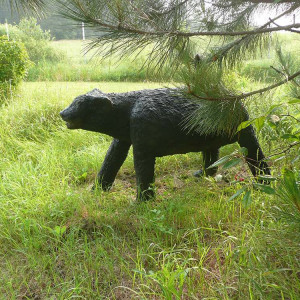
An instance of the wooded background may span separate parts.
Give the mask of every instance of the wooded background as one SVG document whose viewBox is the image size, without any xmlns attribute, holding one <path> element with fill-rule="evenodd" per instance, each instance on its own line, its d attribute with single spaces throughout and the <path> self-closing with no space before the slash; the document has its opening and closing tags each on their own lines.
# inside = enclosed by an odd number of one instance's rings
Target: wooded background
<svg viewBox="0 0 300 300">
<path fill-rule="evenodd" d="M 50 30 L 51 34 L 56 40 L 69 39 L 82 39 L 82 32 L 80 27 L 71 21 L 64 18 L 60 16 L 48 13 L 48 15 L 37 22 L 41 25 L 43 30 Z M 16 11 L 12 12 L 9 4 L 1 2 L 0 5 L 0 23 L 5 23 L 6 21 L 10 24 L 18 24 L 21 18 L 27 16 L 21 13 Z M 89 37 L 91 34 L 91 30 L 86 28 L 86 37 Z"/>
</svg>

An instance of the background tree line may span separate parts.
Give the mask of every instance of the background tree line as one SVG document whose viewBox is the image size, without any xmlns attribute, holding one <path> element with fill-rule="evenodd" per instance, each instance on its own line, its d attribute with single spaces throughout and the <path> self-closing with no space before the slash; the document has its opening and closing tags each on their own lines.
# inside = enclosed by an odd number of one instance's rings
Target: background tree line
<svg viewBox="0 0 300 300">
<path fill-rule="evenodd" d="M 82 39 L 82 29 L 73 22 L 55 14 L 50 12 L 46 16 L 42 16 L 38 23 L 44 31 L 45 30 L 50 31 L 52 36 L 57 40 L 66 39 Z M 12 11 L 10 4 L 5 2 L 0 2 L 0 23 L 5 23 L 6 21 L 10 24 L 19 24 L 21 19 L 27 16 L 23 11 Z M 86 31 L 86 35 L 88 38 L 91 34 L 91 30 L 87 29 Z"/>
</svg>

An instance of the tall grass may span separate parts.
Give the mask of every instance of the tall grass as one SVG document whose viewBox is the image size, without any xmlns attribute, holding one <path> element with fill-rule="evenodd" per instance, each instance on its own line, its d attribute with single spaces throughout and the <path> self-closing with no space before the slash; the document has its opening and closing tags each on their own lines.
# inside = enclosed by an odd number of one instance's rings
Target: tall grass
<svg viewBox="0 0 300 300">
<path fill-rule="evenodd" d="M 95 56 L 94 52 L 85 53 L 86 42 L 78 40 L 72 41 L 60 41 L 52 42 L 53 48 L 62 53 L 66 53 L 66 59 L 57 63 L 54 63 L 46 61 L 41 61 L 29 70 L 27 78 L 28 81 L 118 81 L 116 82 L 125 81 L 137 82 L 140 81 L 166 81 L 167 77 L 166 75 L 161 75 L 148 73 L 147 69 L 143 68 L 146 58 L 144 55 L 137 57 L 130 57 L 125 60 L 120 62 L 117 58 L 102 60 L 102 56 Z"/>
<path fill-rule="evenodd" d="M 108 136 L 78 130 L 68 131 L 57 113 L 68 104 L 74 96 L 96 87 L 106 92 L 111 91 L 117 92 L 159 87 L 155 84 L 109 83 L 25 83 L 19 95 L 1 107 L 0 130 L 0 268 L 0 299 L 245 299 L 299 299 L 300 287 L 299 233 L 291 230 L 284 222 L 277 218 L 273 210 L 278 204 L 277 199 L 254 190 L 252 206 L 245 208 L 239 200 L 227 201 L 234 191 L 233 187 L 224 182 L 218 183 L 211 179 L 197 179 L 190 175 L 202 165 L 201 155 L 197 153 L 165 157 L 157 160 L 156 175 L 157 200 L 140 204 L 135 203 L 135 180 L 131 151 L 119 174 L 111 193 L 91 192 L 91 187 L 111 140 Z"/>
<path fill-rule="evenodd" d="M 77 81 L 109 81 L 122 82 L 126 81 L 137 82 L 141 82 L 145 80 L 154 81 L 158 81 L 163 78 L 156 78 L 152 75 L 148 75 L 145 69 L 141 70 L 142 64 L 135 62 L 130 63 L 131 67 L 128 67 L 127 62 L 119 65 L 115 66 L 108 62 L 104 62 L 99 60 L 100 61 L 94 61 L 78 63 L 70 62 L 69 63 L 63 62 L 55 64 L 48 62 L 42 62 L 38 64 L 28 72 L 27 81 L 68 81 L 72 82 Z"/>
<path fill-rule="evenodd" d="M 86 53 L 86 48 L 87 42 L 78 40 L 65 40 L 61 41 L 55 41 L 51 42 L 51 46 L 59 53 L 64 53 L 66 58 L 62 61 L 56 63 L 44 61 L 39 62 L 29 70 L 27 81 L 119 81 L 131 81 L 135 82 L 142 81 L 152 81 L 156 82 L 163 81 L 168 81 L 170 74 L 166 71 L 159 75 L 149 72 L 143 67 L 147 59 L 145 51 L 137 57 L 133 56 L 121 61 L 116 57 L 105 60 L 101 60 L 101 55 L 96 56 L 94 51 Z M 245 62 L 240 68 L 238 72 L 243 76 L 251 78 L 254 80 L 271 82 L 278 78 L 278 75 L 271 66 L 277 67 L 274 58 L 274 49 L 270 47 L 270 51 L 264 55 L 268 57 L 264 59 L 259 58 Z M 297 56 L 300 43 L 299 37 L 287 34 L 281 34 L 278 38 L 284 49 L 290 51 L 293 55 Z M 209 44 L 212 46 L 208 39 L 204 39 L 199 42 L 199 48 L 200 54 Z M 213 43 L 217 45 L 220 41 L 213 40 Z"/>
</svg>

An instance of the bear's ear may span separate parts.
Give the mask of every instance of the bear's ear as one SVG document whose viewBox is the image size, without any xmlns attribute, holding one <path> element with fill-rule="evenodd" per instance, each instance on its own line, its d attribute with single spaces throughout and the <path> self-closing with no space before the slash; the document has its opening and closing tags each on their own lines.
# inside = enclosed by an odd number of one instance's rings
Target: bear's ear
<svg viewBox="0 0 300 300">
<path fill-rule="evenodd" d="M 95 96 L 105 94 L 103 92 L 96 88 L 86 94 L 88 96 Z"/>
<path fill-rule="evenodd" d="M 113 106 L 113 102 L 111 100 L 107 95 L 104 94 L 99 97 L 95 97 L 94 100 L 97 104 L 98 103 L 102 105 L 100 106 L 107 107 L 111 108 Z"/>
<path fill-rule="evenodd" d="M 85 95 L 89 97 L 88 98 L 96 103 L 100 104 L 101 106 L 112 107 L 113 104 L 110 98 L 104 93 L 97 89 L 95 89 Z"/>
</svg>

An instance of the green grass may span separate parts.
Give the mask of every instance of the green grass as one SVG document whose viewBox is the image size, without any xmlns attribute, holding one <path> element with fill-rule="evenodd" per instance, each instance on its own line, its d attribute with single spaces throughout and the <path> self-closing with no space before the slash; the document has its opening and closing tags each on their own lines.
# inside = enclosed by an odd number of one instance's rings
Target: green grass
<svg viewBox="0 0 300 300">
<path fill-rule="evenodd" d="M 63 40 L 61 41 L 55 41 L 51 42 L 52 47 L 59 53 L 64 53 L 66 58 L 61 61 L 56 63 L 44 61 L 37 64 L 30 69 L 27 77 L 27 81 L 115 81 L 119 82 L 126 81 L 131 81 L 135 82 L 144 81 L 169 81 L 168 72 L 160 75 L 153 74 L 142 67 L 146 60 L 145 51 L 137 57 L 131 57 L 124 60 L 120 61 L 116 57 L 104 60 L 101 60 L 99 56 L 94 57 L 95 51 L 86 53 L 85 49 L 87 45 L 88 41 L 74 40 Z M 277 68 L 273 46 L 271 46 L 269 53 L 264 54 L 265 58 L 258 57 L 247 61 L 242 64 L 239 69 L 239 73 L 244 76 L 259 81 L 273 82 L 274 80 L 278 80 L 278 74 L 270 66 Z M 297 35 L 287 34 L 279 34 L 279 39 L 281 42 L 283 49 L 288 51 L 296 57 L 299 56 L 299 51 L 300 39 Z M 216 41 L 210 42 L 207 39 L 201 40 L 200 48 L 204 48 L 209 44 L 218 42 Z"/>
<path fill-rule="evenodd" d="M 54 63 L 45 61 L 39 63 L 31 68 L 28 73 L 27 80 L 30 81 L 118 81 L 131 81 L 135 82 L 142 81 L 159 81 L 163 79 L 156 75 L 148 74 L 147 70 L 142 68 L 146 58 L 143 55 L 139 57 L 132 57 L 120 62 L 117 58 L 103 60 L 98 56 L 94 56 L 95 52 L 92 51 L 85 54 L 85 48 L 88 42 L 77 40 L 64 40 L 62 41 L 53 41 L 51 44 L 54 49 L 61 53 L 65 54 L 66 58 L 60 62 Z"/>
<path fill-rule="evenodd" d="M 1 107 L 0 136 L 0 299 L 236 299 L 299 299 L 300 287 L 299 232 L 294 230 L 277 217 L 275 209 L 279 203 L 275 197 L 253 191 L 253 204 L 246 209 L 238 199 L 227 201 L 237 188 L 223 182 L 217 183 L 212 179 L 196 179 L 191 174 L 203 164 L 199 153 L 171 156 L 158 159 L 156 169 L 156 200 L 140 204 L 135 202 L 135 179 L 131 152 L 120 171 L 114 186 L 109 193 L 91 191 L 91 187 L 112 138 L 98 134 L 79 130 L 69 131 L 57 113 L 69 104 L 74 97 L 95 87 L 107 92 L 118 92 L 158 87 L 158 84 L 117 83 L 44 83 L 24 83 L 18 96 Z M 222 149 L 223 155 L 231 151 L 234 145 Z"/>
</svg>

